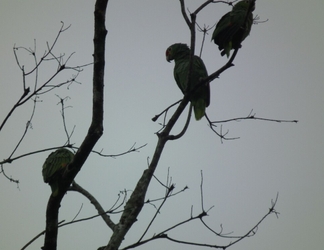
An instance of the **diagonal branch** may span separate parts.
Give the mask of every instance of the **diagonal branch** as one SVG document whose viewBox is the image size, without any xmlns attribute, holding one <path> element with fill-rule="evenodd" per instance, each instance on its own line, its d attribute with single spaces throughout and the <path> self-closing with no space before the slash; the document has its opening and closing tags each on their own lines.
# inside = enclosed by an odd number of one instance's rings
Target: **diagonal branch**
<svg viewBox="0 0 324 250">
<path fill-rule="evenodd" d="M 186 13 L 184 0 L 180 0 L 181 12 L 185 21 L 187 24 L 190 29 L 191 23 Z"/>
<path fill-rule="evenodd" d="M 144 237 L 153 223 L 157 216 L 160 212 L 161 208 L 162 208 L 166 201 L 170 196 L 175 187 L 173 184 L 171 185 L 167 188 L 167 192 L 162 202 L 156 211 L 154 215 L 144 232 L 138 241 L 138 242 L 142 242 L 141 241 Z"/>
<path fill-rule="evenodd" d="M 110 217 L 104 210 L 96 198 L 74 181 L 73 180 L 72 185 L 68 190 L 78 192 L 85 196 L 94 206 L 100 215 L 107 225 L 107 226 L 113 230 L 115 226 L 114 222 L 110 219 Z"/>
<path fill-rule="evenodd" d="M 184 135 L 187 130 L 190 123 L 192 111 L 192 105 L 191 103 L 189 108 L 186 122 L 182 130 L 179 134 L 175 135 L 169 135 L 168 138 L 170 140 L 176 140 L 180 138 Z"/>
</svg>

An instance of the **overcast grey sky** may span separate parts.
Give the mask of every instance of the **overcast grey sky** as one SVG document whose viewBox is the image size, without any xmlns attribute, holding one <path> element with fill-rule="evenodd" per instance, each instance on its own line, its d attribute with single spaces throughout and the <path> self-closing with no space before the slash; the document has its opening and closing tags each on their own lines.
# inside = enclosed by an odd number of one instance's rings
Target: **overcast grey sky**
<svg viewBox="0 0 324 250">
<path fill-rule="evenodd" d="M 214 206 L 206 220 L 217 231 L 222 223 L 225 232 L 232 232 L 236 235 L 246 233 L 267 211 L 279 191 L 279 199 L 276 209 L 280 214 L 278 219 L 273 215 L 261 224 L 256 235 L 238 244 L 230 249 L 294 250 L 321 249 L 323 245 L 324 211 L 324 136 L 321 130 L 324 126 L 324 67 L 324 33 L 323 26 L 324 4 L 322 0 L 297 1 L 257 0 L 255 13 L 268 22 L 253 26 L 250 36 L 244 41 L 232 68 L 223 73 L 220 78 L 211 83 L 211 106 L 206 110 L 212 121 L 245 116 L 253 109 L 257 116 L 276 119 L 298 119 L 299 124 L 250 121 L 226 123 L 223 127 L 233 137 L 240 137 L 239 140 L 220 142 L 219 138 L 208 128 L 206 120 L 192 121 L 185 137 L 167 144 L 156 174 L 161 180 L 165 180 L 168 168 L 178 191 L 188 184 L 189 190 L 167 202 L 149 236 L 187 218 L 193 204 L 195 213 L 200 213 L 200 169 L 204 174 L 204 193 L 205 209 Z M 137 180 L 147 165 L 147 158 L 152 156 L 157 139 L 155 133 L 160 127 L 150 119 L 182 96 L 173 78 L 173 64 L 165 61 L 165 49 L 175 42 L 190 43 L 189 31 L 180 13 L 179 1 L 112 1 L 108 3 L 107 22 L 108 27 L 105 90 L 105 131 L 96 148 L 110 155 L 126 151 L 135 141 L 137 146 L 148 143 L 140 152 L 115 159 L 91 156 L 75 180 L 88 190 L 108 209 L 115 201 L 120 190 L 132 190 Z M 1 58 L 0 65 L 1 85 L 0 98 L 1 102 L 0 117 L 1 122 L 21 94 L 22 88 L 21 77 L 12 52 L 13 46 L 33 47 L 36 38 L 38 58 L 42 57 L 46 41 L 53 42 L 62 21 L 71 28 L 63 33 L 55 49 L 55 53 L 75 53 L 70 61 L 70 66 L 88 63 L 92 61 L 93 17 L 94 1 L 82 0 L 77 1 L 1 0 L 0 7 Z M 42 180 L 41 167 L 48 154 L 43 153 L 16 161 L 5 166 L 6 174 L 20 180 L 19 188 L 0 175 L 0 249 L 19 249 L 45 228 L 45 211 L 50 189 Z M 32 126 L 16 155 L 63 144 L 65 141 L 57 95 L 70 97 L 66 114 L 68 129 L 76 126 L 72 141 L 78 146 L 86 133 L 91 117 L 91 67 L 87 67 L 78 78 L 79 83 L 50 93 L 40 98 Z M 58 249 L 94 249 L 107 243 L 110 231 L 99 218 L 91 221 L 62 228 L 59 233 Z M 1 159 L 7 158 L 17 143 L 30 116 L 32 103 L 17 110 L 0 134 Z M 70 221 L 84 204 L 78 219 L 97 213 L 90 203 L 78 194 L 69 192 L 62 202 L 59 219 Z M 199 224 L 194 223 L 169 234 L 175 237 L 223 245 L 226 241 L 206 232 Z M 227 62 L 207 36 L 202 57 L 210 74 Z M 223 4 L 212 4 L 196 18 L 199 25 L 213 25 L 231 8 Z M 135 241 L 141 234 L 143 227 L 155 212 L 153 206 L 146 206 L 137 223 L 127 236 L 125 244 Z M 162 241 L 148 244 L 140 249 L 199 249 Z M 147 198 L 161 197 L 165 191 L 153 180 Z M 46 67 L 40 69 L 40 81 L 48 77 L 56 68 Z M 186 2 L 188 9 L 193 12 L 204 1 L 192 0 Z M 20 51 L 25 68 L 32 68 L 32 60 Z M 42 236 L 28 249 L 39 249 L 43 243 Z M 197 54 L 202 36 L 197 32 Z M 69 79 L 72 72 L 68 72 L 59 79 Z M 30 77 L 28 84 L 32 86 L 34 80 Z"/>
</svg>

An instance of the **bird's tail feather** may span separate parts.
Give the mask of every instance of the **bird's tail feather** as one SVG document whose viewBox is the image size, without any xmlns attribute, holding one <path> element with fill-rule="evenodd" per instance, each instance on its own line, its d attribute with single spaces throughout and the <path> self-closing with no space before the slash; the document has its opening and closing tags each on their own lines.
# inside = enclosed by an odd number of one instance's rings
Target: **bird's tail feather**
<svg viewBox="0 0 324 250">
<path fill-rule="evenodd" d="M 204 99 L 199 99 L 193 103 L 193 107 L 196 121 L 197 120 L 200 120 L 205 114 L 206 103 Z"/>
</svg>

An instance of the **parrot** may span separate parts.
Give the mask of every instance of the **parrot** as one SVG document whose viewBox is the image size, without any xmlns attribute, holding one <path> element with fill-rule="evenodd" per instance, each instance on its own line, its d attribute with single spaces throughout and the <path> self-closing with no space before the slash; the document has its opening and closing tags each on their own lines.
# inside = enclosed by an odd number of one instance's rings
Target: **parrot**
<svg viewBox="0 0 324 250">
<path fill-rule="evenodd" d="M 185 44 L 180 43 L 176 43 L 168 47 L 166 51 L 166 60 L 169 62 L 173 60 L 175 61 L 174 72 L 174 77 L 177 84 L 183 94 L 190 91 L 199 83 L 200 79 L 208 76 L 208 74 L 204 63 L 200 57 L 196 56 L 193 57 L 193 67 L 190 84 L 190 89 L 187 90 L 189 65 L 190 57 L 190 51 L 189 47 Z M 205 114 L 205 109 L 209 106 L 210 102 L 210 87 L 208 82 L 200 87 L 191 95 L 190 100 L 191 104 L 192 104 L 196 120 L 200 120 Z"/>
<path fill-rule="evenodd" d="M 51 188 L 52 192 L 52 195 L 55 196 L 58 194 L 58 185 L 63 172 L 65 168 L 68 164 L 72 162 L 74 155 L 72 152 L 64 148 L 60 148 L 49 155 L 45 161 L 42 168 L 42 173 L 44 182 L 49 184 Z"/>
<path fill-rule="evenodd" d="M 217 24 L 212 36 L 212 40 L 214 40 L 214 43 L 217 44 L 222 56 L 226 54 L 228 58 L 229 57 L 231 49 L 235 49 L 240 47 L 243 40 L 249 35 L 253 21 L 253 12 L 255 8 L 255 0 L 242 0 L 233 6 L 232 11 L 228 12 L 221 18 Z"/>
</svg>

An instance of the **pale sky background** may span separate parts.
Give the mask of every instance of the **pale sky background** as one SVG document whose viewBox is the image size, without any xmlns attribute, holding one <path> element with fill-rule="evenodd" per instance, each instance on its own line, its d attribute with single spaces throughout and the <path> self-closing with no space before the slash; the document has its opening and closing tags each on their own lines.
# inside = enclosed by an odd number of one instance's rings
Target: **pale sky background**
<svg viewBox="0 0 324 250">
<path fill-rule="evenodd" d="M 185 137 L 167 144 L 156 173 L 157 177 L 164 181 L 169 167 L 177 191 L 188 185 L 190 189 L 167 202 L 148 236 L 190 217 L 191 204 L 195 215 L 200 213 L 200 170 L 204 173 L 204 204 L 206 209 L 214 205 L 205 221 L 217 231 L 222 223 L 225 232 L 232 232 L 236 235 L 244 234 L 266 214 L 278 191 L 280 196 L 276 208 L 280 214 L 278 219 L 273 214 L 262 223 L 256 235 L 230 248 L 235 249 L 289 250 L 322 249 L 324 244 L 323 234 L 324 230 L 324 136 L 322 130 L 324 126 L 324 55 L 323 0 L 271 0 L 257 0 L 255 13 L 268 22 L 253 26 L 250 36 L 245 40 L 232 67 L 211 84 L 211 106 L 206 110 L 212 121 L 247 116 L 252 108 L 257 116 L 276 119 L 298 119 L 299 124 L 255 121 L 224 123 L 223 130 L 229 129 L 229 135 L 241 139 L 222 143 L 208 127 L 206 120 L 192 121 Z M 150 119 L 172 103 L 182 98 L 173 78 L 173 64 L 165 61 L 165 49 L 175 42 L 190 43 L 189 31 L 181 15 L 178 0 L 156 1 L 112 1 L 108 3 L 107 20 L 108 33 L 105 84 L 105 132 L 95 148 L 109 154 L 124 152 L 135 142 L 137 146 L 148 143 L 140 152 L 115 159 L 91 156 L 75 180 L 94 195 L 106 209 L 110 208 L 121 190 L 131 190 L 152 156 L 157 140 L 155 133 L 160 127 Z M 0 96 L 1 104 L 0 117 L 1 121 L 22 93 L 22 80 L 11 49 L 15 46 L 33 47 L 36 38 L 38 59 L 44 53 L 46 41 L 52 42 L 63 21 L 72 27 L 62 35 L 55 49 L 55 53 L 75 53 L 68 65 L 79 65 L 92 62 L 93 19 L 94 1 L 84 0 L 80 1 L 1 0 L 0 7 L 1 59 L 0 63 L 1 87 Z M 0 249 L 19 249 L 45 228 L 45 210 L 51 188 L 42 181 L 41 166 L 49 153 L 43 153 L 16 161 L 4 167 L 7 174 L 20 181 L 19 188 L 0 175 Z M 77 80 L 81 83 L 42 95 L 38 104 L 32 126 L 16 155 L 44 148 L 62 145 L 65 141 L 57 95 L 70 97 L 67 103 L 66 118 L 69 131 L 76 125 L 72 140 L 77 147 L 83 139 L 90 123 L 92 67 L 87 67 Z M 59 230 L 58 249 L 94 249 L 107 243 L 111 232 L 98 217 L 94 220 L 65 227 Z M 32 104 L 30 103 L 16 111 L 0 134 L 0 159 L 6 159 L 17 143 L 30 116 Z M 70 221 L 84 204 L 78 219 L 97 214 L 91 204 L 79 194 L 69 192 L 62 202 L 60 220 Z M 183 240 L 193 240 L 221 245 L 229 241 L 217 238 L 195 222 L 168 234 Z M 208 35 L 202 57 L 210 74 L 226 62 Z M 213 25 L 231 8 L 223 4 L 213 4 L 199 14 L 197 20 L 200 25 Z M 124 246 L 137 240 L 156 210 L 148 204 L 124 241 Z M 160 240 L 145 245 L 138 249 L 202 249 Z M 153 179 L 147 198 L 151 199 L 163 196 L 165 190 Z M 55 71 L 54 64 L 40 68 L 40 82 Z M 32 67 L 32 59 L 20 51 L 21 62 L 27 69 Z M 186 1 L 189 11 L 194 11 L 203 1 Z M 45 238 L 41 237 L 27 249 L 40 249 Z M 69 79 L 74 72 L 65 72 L 60 79 Z M 201 40 L 201 34 L 197 33 L 197 46 Z M 30 78 L 27 85 L 32 86 L 34 78 Z"/>
</svg>

